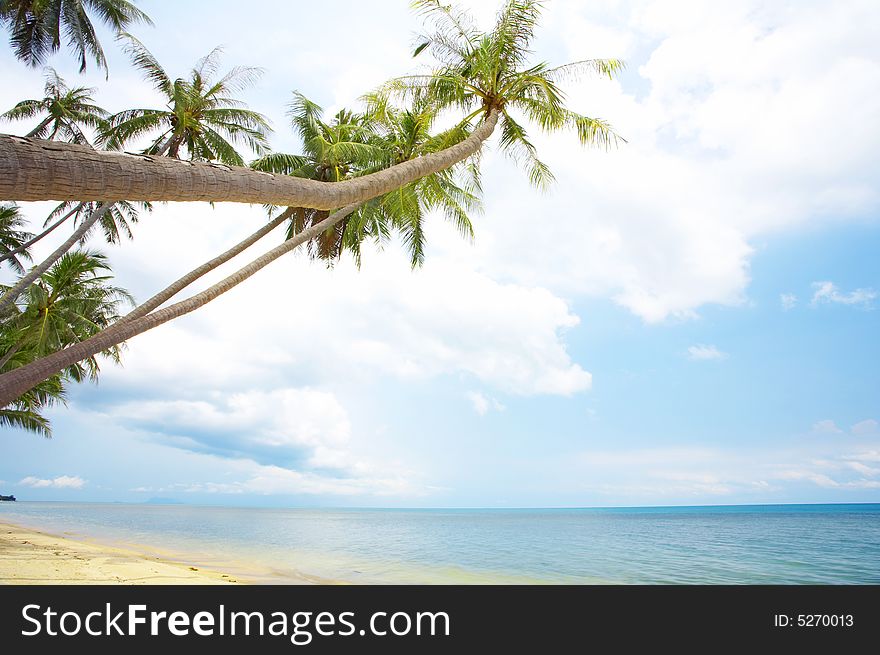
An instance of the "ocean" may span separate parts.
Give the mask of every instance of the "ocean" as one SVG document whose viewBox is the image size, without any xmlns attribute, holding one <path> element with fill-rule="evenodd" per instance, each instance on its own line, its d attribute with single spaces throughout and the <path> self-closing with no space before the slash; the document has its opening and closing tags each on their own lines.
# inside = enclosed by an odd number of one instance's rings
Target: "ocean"
<svg viewBox="0 0 880 655">
<path fill-rule="evenodd" d="M 18 502 L 0 504 L 0 519 L 72 538 L 125 546 L 207 568 L 222 569 L 259 582 L 286 583 L 305 575 L 320 581 L 379 584 L 850 584 L 880 584 L 880 504 L 786 505 L 570 509 L 274 509 L 157 505 Z"/>
</svg>

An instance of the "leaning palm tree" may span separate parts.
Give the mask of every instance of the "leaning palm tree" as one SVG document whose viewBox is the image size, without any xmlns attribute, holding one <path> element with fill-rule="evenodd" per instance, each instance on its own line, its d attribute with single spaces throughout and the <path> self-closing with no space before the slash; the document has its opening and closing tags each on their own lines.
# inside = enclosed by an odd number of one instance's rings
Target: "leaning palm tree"
<svg viewBox="0 0 880 655">
<path fill-rule="evenodd" d="M 217 70 L 219 48 L 213 51 L 197 63 L 189 78 L 172 81 L 150 52 L 135 37 L 125 34 L 127 48 L 135 63 L 168 99 L 167 110 L 136 109 L 120 112 L 102 124 L 98 140 L 109 149 L 120 149 L 131 140 L 144 136 L 158 129 L 161 133 L 144 152 L 178 159 L 185 148 L 190 160 L 218 162 L 241 166 L 244 162 L 233 144 L 244 143 L 260 155 L 266 146 L 266 132 L 270 131 L 267 119 L 261 114 L 245 109 L 242 103 L 229 95 L 253 83 L 260 73 L 257 68 L 235 67 L 216 81 L 211 81 Z M 121 214 L 118 204 L 128 198 L 118 198 L 113 201 L 87 205 L 84 209 L 88 216 L 65 242 L 38 266 L 0 297 L 0 314 L 60 257 L 84 237 L 97 221 L 116 223 Z M 73 213 L 78 214 L 83 208 L 81 204 Z M 71 177 L 64 184 L 76 183 Z M 106 200 L 100 196 L 94 200 Z"/>
<path fill-rule="evenodd" d="M 565 95 L 558 85 L 561 80 L 575 79 L 587 73 L 597 73 L 612 79 L 623 67 L 623 62 L 615 59 L 590 59 L 553 67 L 543 62 L 532 64 L 528 63 L 529 47 L 541 14 L 542 2 L 533 0 L 508 0 L 499 13 L 493 31 L 484 33 L 478 30 L 468 14 L 436 0 L 416 0 L 412 3 L 434 26 L 434 31 L 421 36 L 415 57 L 428 50 L 441 65 L 429 74 L 402 77 L 388 83 L 385 89 L 428 101 L 437 110 L 454 109 L 465 113 L 464 122 L 496 112 L 500 114 L 501 150 L 526 168 L 531 183 L 546 188 L 553 179 L 550 169 L 537 156 L 537 152 L 520 120 L 524 117 L 548 133 L 568 128 L 575 129 L 582 144 L 609 147 L 621 140 L 606 121 L 579 114 L 565 107 Z"/>
<path fill-rule="evenodd" d="M 123 305 L 133 303 L 132 298 L 126 291 L 110 284 L 109 265 L 102 254 L 86 251 L 74 251 L 65 255 L 29 289 L 26 301 L 15 306 L 15 314 L 0 324 L 0 371 L 11 371 L 46 354 L 93 336 L 117 320 Z M 64 399 L 64 382 L 69 381 L 97 380 L 100 368 L 97 358 L 92 356 L 65 368 L 16 400 L 13 404 L 0 412 L 0 423 L 33 431 L 49 436 L 51 427 L 40 411 Z M 119 362 L 121 350 L 118 345 L 100 353 L 115 362 Z"/>
<path fill-rule="evenodd" d="M 127 40 L 126 50 L 130 53 L 135 64 L 168 100 L 166 109 L 133 109 L 120 112 L 111 117 L 101 136 L 101 140 L 110 150 L 118 150 L 133 140 L 158 133 L 143 153 L 180 159 L 184 149 L 191 161 L 214 161 L 241 166 L 245 162 L 234 146 L 244 144 L 260 155 L 267 148 L 266 133 L 272 131 L 265 116 L 248 109 L 231 95 L 253 84 L 261 73 L 261 69 L 250 67 L 235 67 L 218 79 L 213 79 L 217 72 L 220 49 L 216 48 L 196 64 L 187 79 L 179 78 L 173 81 L 151 53 L 135 37 L 124 35 Z"/>
<path fill-rule="evenodd" d="M 374 173 L 334 183 L 284 176 L 270 177 L 258 172 L 210 170 L 196 165 L 184 168 L 165 161 L 131 162 L 120 158 L 106 164 L 120 176 L 131 173 L 131 178 L 118 184 L 96 184 L 91 175 L 76 175 L 73 155 L 58 170 L 70 171 L 82 189 L 92 188 L 107 198 L 162 200 L 224 200 L 339 210 L 208 289 L 192 297 L 111 328 L 95 336 L 0 377 L 0 404 L 12 401 L 35 384 L 71 364 L 207 304 L 282 255 L 342 221 L 364 203 L 475 156 L 503 115 L 502 148 L 527 163 L 531 180 L 539 185 L 548 181 L 547 168 L 540 163 L 525 131 L 512 114 L 518 109 L 548 132 L 573 127 L 582 143 L 609 146 L 618 140 L 607 122 L 578 115 L 564 107 L 564 96 L 554 80 L 591 70 L 612 76 L 622 67 L 616 60 L 593 60 L 556 68 L 527 62 L 529 48 L 541 5 L 535 0 L 508 0 L 500 12 L 493 31 L 482 33 L 468 26 L 465 15 L 434 2 L 419 2 L 415 5 L 437 20 L 437 30 L 420 45 L 419 52 L 430 48 L 442 63 L 435 74 L 402 78 L 389 85 L 389 90 L 420 99 L 438 109 L 459 108 L 468 112 L 459 125 L 481 120 L 467 138 L 440 151 L 412 159 Z M 41 158 L 35 151 L 0 140 L 0 148 L 21 153 L 31 167 Z M 37 177 L 41 195 L 53 185 L 40 185 Z M 4 188 L 0 175 L 0 198 Z"/>
<path fill-rule="evenodd" d="M 67 38 L 68 44 L 79 59 L 80 72 L 85 72 L 89 57 L 101 68 L 107 70 L 106 58 L 88 13 L 93 11 L 105 25 L 118 33 L 126 30 L 135 23 L 153 24 L 148 16 L 128 0 L 0 0 L 0 23 L 10 31 L 10 44 L 18 58 L 33 67 L 41 66 L 50 55 L 59 50 L 63 36 Z"/>
<path fill-rule="evenodd" d="M 13 203 L 0 205 L 0 256 L 0 261 L 7 261 L 10 268 L 17 273 L 24 274 L 24 261 L 32 261 L 27 249 L 33 235 L 21 229 L 25 222 L 17 205 Z"/>
<path fill-rule="evenodd" d="M 69 88 L 54 69 L 47 67 L 43 98 L 24 100 L 0 116 L 3 120 L 21 120 L 39 118 L 39 123 L 24 136 L 35 138 L 66 141 L 91 147 L 85 130 L 99 130 L 111 114 L 91 101 L 95 89 L 83 87 Z M 90 215 L 95 203 L 74 203 L 67 201 L 57 207 L 49 216 L 41 233 L 33 237 L 20 248 L 30 247 L 51 233 L 70 218 Z M 100 219 L 104 225 L 109 221 L 128 224 L 118 207 L 111 207 Z M 28 285 L 53 263 L 54 259 L 41 265 L 43 271 L 35 272 Z M 82 235 L 70 242 L 71 247 Z M 10 298 L 2 304 L 7 304 L 15 299 Z M 7 253 L 10 257 L 16 253 Z M 21 291 L 25 289 L 23 281 Z"/>
<path fill-rule="evenodd" d="M 3 333 L 8 343 L 4 352 L 0 353 L 0 370 L 16 357 L 32 360 L 88 338 L 108 327 L 120 317 L 120 311 L 125 303 L 133 304 L 133 300 L 128 292 L 111 284 L 110 267 L 104 255 L 96 252 L 79 250 L 67 253 L 30 288 L 14 317 L 3 322 Z M 65 369 L 64 376 L 78 382 L 86 378 L 97 379 L 99 368 L 97 359 L 91 357 Z M 102 353 L 115 361 L 119 361 L 120 351 L 117 345 Z"/>
<path fill-rule="evenodd" d="M 245 143 L 260 155 L 266 146 L 266 132 L 270 130 L 267 119 L 260 114 L 243 108 L 242 103 L 229 95 L 244 88 L 255 81 L 261 70 L 255 68 L 235 67 L 215 82 L 211 79 L 217 71 L 218 48 L 199 61 L 188 80 L 178 79 L 173 82 L 151 53 L 134 37 L 125 33 L 126 47 L 136 64 L 169 100 L 168 110 L 133 109 L 118 113 L 105 122 L 99 132 L 99 141 L 109 149 L 120 149 L 128 142 L 158 129 L 163 130 L 145 153 L 179 158 L 185 148 L 191 160 L 220 162 L 239 166 L 245 162 L 232 143 Z M 64 244 L 0 298 L 0 314 L 63 254 L 84 237 L 97 221 L 117 223 L 113 215 L 120 216 L 118 203 L 129 199 L 119 198 L 112 202 L 86 206 L 88 216 Z M 65 184 L 75 183 L 71 177 Z M 106 200 L 100 196 L 93 200 Z"/>
<path fill-rule="evenodd" d="M 344 236 L 346 244 L 360 263 L 360 245 L 366 236 L 383 237 L 392 230 L 398 232 L 410 253 L 411 265 L 415 267 L 423 264 L 425 256 L 425 234 L 424 223 L 426 214 L 436 210 L 443 213 L 465 238 L 472 239 L 475 233 L 468 213 L 481 209 L 479 198 L 481 187 L 478 153 L 456 165 L 418 179 L 366 204 L 363 210 L 354 215 Z M 432 128 L 437 117 L 435 107 L 421 102 L 406 108 L 398 108 L 392 105 L 387 95 L 378 92 L 368 94 L 363 98 L 367 103 L 367 114 L 377 127 L 382 150 L 386 155 L 384 166 L 392 166 L 434 153 L 441 152 L 451 145 L 467 138 L 471 130 L 470 124 L 461 123 L 438 134 L 432 134 Z"/>
<path fill-rule="evenodd" d="M 386 97 L 367 95 L 367 112 L 358 113 L 345 109 L 338 112 L 329 123 L 322 120 L 322 107 L 296 92 L 288 112 L 293 127 L 303 145 L 303 155 L 272 153 L 252 163 L 250 167 L 260 171 L 334 182 L 357 177 L 438 151 L 467 137 L 467 131 L 457 127 L 436 136 L 429 134 L 435 116 L 430 108 L 400 110 L 392 107 Z M 306 244 L 310 255 L 331 264 L 348 250 L 360 264 L 362 243 L 367 239 L 383 244 L 395 230 L 400 232 L 411 253 L 413 266 L 420 264 L 424 257 L 423 211 L 442 208 L 466 236 L 472 236 L 473 231 L 466 212 L 477 207 L 478 183 L 469 183 L 464 187 L 458 185 L 457 165 L 426 177 L 364 204 L 356 211 Z M 330 211 L 301 207 L 292 208 L 287 234 L 288 239 L 328 218 Z"/>
<path fill-rule="evenodd" d="M 374 127 L 367 116 L 343 108 L 328 123 L 322 119 L 323 109 L 300 93 L 296 91 L 288 109 L 291 125 L 301 141 L 303 153 L 298 155 L 282 153 L 271 153 L 251 163 L 253 170 L 327 182 L 337 182 L 354 177 L 364 170 L 375 169 L 386 159 L 386 154 L 377 142 Z M 341 256 L 343 249 L 343 236 L 348 218 L 332 228 L 322 232 L 306 244 L 309 255 L 330 262 Z M 290 239 L 304 230 L 325 220 L 331 212 L 305 207 L 291 207 L 286 239 Z"/>
<path fill-rule="evenodd" d="M 89 140 L 83 128 L 95 130 L 103 126 L 110 113 L 93 103 L 94 88 L 81 87 L 69 88 L 65 82 L 52 67 L 46 67 L 45 73 L 44 98 L 19 101 L 12 109 L 0 114 L 0 119 L 11 121 L 39 119 L 39 123 L 24 136 L 28 137 L 51 140 L 61 140 L 73 143 L 89 145 Z"/>
</svg>

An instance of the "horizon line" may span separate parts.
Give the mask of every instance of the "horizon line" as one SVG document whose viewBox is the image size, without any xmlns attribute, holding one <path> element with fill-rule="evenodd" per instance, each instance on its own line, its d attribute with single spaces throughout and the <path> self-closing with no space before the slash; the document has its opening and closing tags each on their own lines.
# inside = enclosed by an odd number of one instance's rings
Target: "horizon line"
<svg viewBox="0 0 880 655">
<path fill-rule="evenodd" d="M 349 505 L 345 506 L 321 505 L 251 505 L 247 504 L 231 505 L 199 502 L 195 503 L 169 498 L 143 501 L 120 501 L 116 500 L 100 501 L 54 500 L 17 500 L 12 502 L 23 503 L 59 503 L 82 504 L 127 505 L 139 506 L 148 505 L 158 505 L 238 509 L 281 509 L 304 510 L 382 510 L 386 511 L 445 510 L 508 510 L 512 511 L 529 510 L 593 510 L 616 509 L 664 509 L 746 507 L 792 507 L 860 505 L 880 505 L 880 501 L 781 502 L 767 503 L 678 504 L 660 505 L 606 505 L 600 506 L 572 505 L 524 506 L 360 506 Z"/>
</svg>

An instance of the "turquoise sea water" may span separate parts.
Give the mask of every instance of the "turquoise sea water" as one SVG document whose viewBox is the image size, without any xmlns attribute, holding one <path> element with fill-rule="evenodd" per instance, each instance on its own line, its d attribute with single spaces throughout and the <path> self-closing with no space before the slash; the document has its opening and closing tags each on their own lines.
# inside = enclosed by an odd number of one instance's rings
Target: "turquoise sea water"
<svg viewBox="0 0 880 655">
<path fill-rule="evenodd" d="M 0 520 L 78 538 L 117 544 L 131 544 L 196 565 L 236 571 L 239 575 L 266 582 L 290 582 L 299 574 L 356 583 L 404 583 L 727 584 L 880 583 L 880 504 L 838 505 L 793 505 L 588 509 L 456 510 L 264 509 L 178 506 L 17 502 L 0 504 Z"/>
</svg>

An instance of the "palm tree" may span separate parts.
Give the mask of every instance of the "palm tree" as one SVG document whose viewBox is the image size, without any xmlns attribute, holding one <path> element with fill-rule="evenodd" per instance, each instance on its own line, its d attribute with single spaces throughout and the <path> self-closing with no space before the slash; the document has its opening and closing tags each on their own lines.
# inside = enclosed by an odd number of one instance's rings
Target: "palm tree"
<svg viewBox="0 0 880 655">
<path fill-rule="evenodd" d="M 120 309 L 124 303 L 133 304 L 133 298 L 123 289 L 109 284 L 111 276 L 104 274 L 111 269 L 104 255 L 91 251 L 73 251 L 62 256 L 50 270 L 43 274 L 38 282 L 29 288 L 26 299 L 15 316 L 4 322 L 3 331 L 6 338 L 11 340 L 0 357 L 0 370 L 18 355 L 29 361 L 91 337 L 108 327 L 120 317 Z M 97 379 L 99 364 L 94 356 L 65 368 L 65 377 L 78 382 L 86 378 Z M 102 353 L 115 361 L 119 362 L 120 348 L 116 344 Z"/>
<path fill-rule="evenodd" d="M 10 288 L 0 296 L 0 316 L 7 312 L 9 307 L 42 275 L 56 262 L 70 250 L 93 226 L 97 222 L 102 220 L 114 208 L 115 202 L 99 204 L 70 236 L 46 258 L 22 277 Z M 73 210 L 69 215 L 74 214 Z"/>
<path fill-rule="evenodd" d="M 365 169 L 374 169 L 387 158 L 378 143 L 374 129 L 367 116 L 343 108 L 328 122 L 322 120 L 323 109 L 300 93 L 295 91 L 287 113 L 303 147 L 303 155 L 271 153 L 251 163 L 251 168 L 259 171 L 327 182 L 336 182 L 353 177 Z M 345 226 L 354 214 L 332 228 L 322 232 L 306 244 L 310 255 L 330 262 L 342 255 Z M 291 207 L 286 239 L 290 239 L 304 230 L 325 220 L 331 212 L 305 207 Z"/>
<path fill-rule="evenodd" d="M 169 321 L 192 312 L 217 298 L 244 281 L 275 260 L 318 235 L 324 230 L 335 225 L 360 207 L 359 203 L 353 203 L 333 213 L 322 222 L 307 229 L 264 254 L 221 281 L 191 297 L 133 320 L 121 320 L 112 326 L 85 340 L 72 345 L 10 372 L 0 374 L 0 407 L 15 401 L 37 384 L 73 364 L 124 342 L 129 338 L 159 326 Z"/>
<path fill-rule="evenodd" d="M 60 49 L 62 35 L 66 36 L 69 45 L 79 59 L 81 73 L 86 70 L 88 58 L 92 58 L 99 67 L 107 71 L 106 59 L 88 12 L 94 12 L 103 23 L 118 33 L 126 30 L 135 23 L 153 24 L 148 16 L 132 3 L 125 0 L 0 0 L 0 21 L 10 32 L 10 44 L 18 58 L 33 67 L 41 66 L 49 56 Z"/>
<path fill-rule="evenodd" d="M 91 147 L 84 128 L 96 130 L 103 126 L 110 113 L 91 102 L 94 89 L 85 87 L 69 88 L 53 68 L 46 68 L 45 98 L 25 100 L 0 116 L 4 120 L 21 120 L 42 117 L 39 123 L 24 136 L 51 140 L 59 139 Z M 23 249 L 31 246 L 48 235 L 73 216 L 77 222 L 87 221 L 96 208 L 94 203 L 64 201 L 48 217 L 42 232 L 18 247 Z M 107 210 L 99 219 L 109 242 L 118 241 L 120 230 L 130 236 L 129 224 L 137 221 L 137 212 L 129 202 L 121 201 Z M 71 242 L 71 246 L 78 240 L 85 238 L 92 225 Z M 40 264 L 45 271 L 55 260 Z M 15 299 L 4 300 L 4 306 Z M 6 253 L 3 257 L 12 256 L 16 253 Z M 28 284 L 40 275 L 39 271 Z"/>
<path fill-rule="evenodd" d="M 214 161 L 241 166 L 244 162 L 232 143 L 245 143 L 260 155 L 266 147 L 266 132 L 270 130 L 267 119 L 260 114 L 243 108 L 243 103 L 230 96 L 254 82 L 261 70 L 255 68 L 235 67 L 216 81 L 211 81 L 217 70 L 219 49 L 215 49 L 197 63 L 188 80 L 178 79 L 173 82 L 151 53 L 134 36 L 123 34 L 128 43 L 126 47 L 136 64 L 168 99 L 168 110 L 133 109 L 121 112 L 101 122 L 98 139 L 109 149 L 120 149 L 129 141 L 159 129 L 163 131 L 144 152 L 178 159 L 185 148 L 191 160 Z M 119 205 L 139 198 L 105 198 L 103 193 L 93 198 L 82 197 L 70 198 L 64 193 L 54 197 L 66 200 L 103 201 L 100 206 L 93 204 L 81 206 L 44 232 L 44 236 L 71 215 L 86 217 L 72 236 L 46 259 L 0 298 L 1 313 L 62 255 L 87 235 L 97 221 L 101 221 L 109 240 L 118 239 L 118 227 L 133 217 L 130 205 Z M 77 184 L 70 177 L 64 184 Z M 93 162 L 100 157 L 92 151 Z M 80 162 L 86 168 L 91 168 L 91 164 Z M 17 162 L 12 168 L 22 170 Z"/>
<path fill-rule="evenodd" d="M 388 87 L 434 107 L 436 111 L 454 107 L 470 111 L 460 124 L 463 130 L 473 119 L 482 119 L 468 136 L 456 144 L 369 174 L 338 182 L 324 182 L 285 175 L 272 177 L 260 172 L 182 164 L 158 158 L 138 162 L 109 155 L 88 161 L 92 168 L 87 174 L 77 174 L 75 146 L 64 147 L 74 156 L 51 158 L 30 145 L 0 138 L 0 170 L 4 151 L 17 155 L 25 172 L 39 163 L 50 168 L 52 178 L 63 172 L 72 176 L 69 183 L 81 189 L 76 198 L 233 201 L 327 209 L 342 208 L 200 294 L 105 331 L 85 341 L 55 353 L 11 373 L 0 374 L 0 404 L 11 401 L 43 379 L 82 359 L 203 306 L 286 252 L 320 234 L 357 210 L 361 203 L 396 190 L 419 179 L 444 170 L 477 154 L 503 115 L 502 148 L 527 164 L 531 180 L 538 185 L 548 182 L 548 172 L 538 159 L 524 129 L 510 113 L 517 109 L 547 132 L 569 127 L 575 129 L 581 142 L 610 146 L 618 139 L 606 122 L 577 114 L 564 107 L 564 97 L 554 80 L 595 70 L 612 77 L 623 65 L 615 60 L 590 60 L 552 69 L 545 64 L 527 65 L 528 50 L 541 7 L 537 0 L 508 0 L 500 12 L 493 31 L 483 34 L 469 27 L 465 15 L 445 7 L 435 0 L 415 3 L 437 22 L 437 29 L 416 51 L 432 50 L 442 63 L 436 74 L 401 78 Z M 43 175 L 18 174 L 10 166 L 9 175 L 25 190 L 40 186 L 37 196 L 51 189 L 61 193 L 67 185 L 55 185 Z M 8 188 L 0 174 L 0 198 Z M 95 179 L 99 170 L 104 172 L 102 182 Z"/>
<path fill-rule="evenodd" d="M 255 169 L 321 179 L 339 179 L 377 165 L 389 165 L 429 151 L 422 143 L 423 138 L 388 129 L 393 111 L 384 100 L 381 114 L 371 102 L 366 114 L 358 115 L 348 110 L 341 110 L 329 124 L 321 120 L 322 108 L 296 92 L 288 112 L 307 153 L 303 155 L 272 153 L 251 164 Z M 368 235 L 380 239 L 389 235 L 388 219 L 392 202 L 381 202 L 361 207 L 337 221 L 326 213 L 299 207 L 289 207 L 261 228 L 230 249 L 189 272 L 120 319 L 111 330 L 148 314 L 198 279 L 241 253 L 283 223 L 289 221 L 284 247 L 290 247 L 289 241 L 321 222 L 321 227 L 312 231 L 316 236 L 305 241 L 311 248 L 311 255 L 331 261 L 345 249 L 351 250 L 359 262 L 361 243 Z M 455 218 L 465 232 L 471 235 L 472 229 L 459 200 L 468 209 L 475 207 L 476 199 L 468 190 L 455 188 L 457 195 L 450 193 L 446 208 Z M 431 137 L 433 148 L 438 149 L 447 144 L 443 138 Z M 410 222 L 398 219 L 398 224 L 393 225 L 404 232 Z M 341 232 L 343 240 L 337 241 L 339 223 L 347 223 L 347 229 Z M 446 139 L 463 137 L 445 133 Z M 420 123 L 427 131 L 428 121 Z M 440 184 L 444 189 L 448 187 L 443 179 Z"/>
<path fill-rule="evenodd" d="M 126 291 L 109 283 L 109 265 L 102 254 L 86 251 L 75 251 L 66 254 L 29 289 L 26 302 L 14 307 L 15 314 L 0 325 L 0 371 L 12 371 L 40 357 L 98 334 L 118 319 L 122 304 L 132 304 L 132 298 Z M 100 368 L 96 356 L 90 356 L 63 369 L 20 397 L 0 413 L 0 425 L 19 427 L 50 436 L 49 421 L 41 414 L 41 410 L 64 400 L 64 382 L 68 380 L 79 382 L 86 379 L 97 380 Z M 119 362 L 121 349 L 118 344 L 100 353 L 115 362 Z"/>
<path fill-rule="evenodd" d="M 152 143 L 144 150 L 144 154 L 163 155 L 177 159 L 181 158 L 181 150 L 186 149 L 189 159 L 196 161 L 217 161 L 241 167 L 245 163 L 233 144 L 246 144 L 259 155 L 267 148 L 266 133 L 271 131 L 267 119 L 261 114 L 244 108 L 243 103 L 231 96 L 255 82 L 262 70 L 250 67 L 235 67 L 214 82 L 221 50 L 216 48 L 198 62 L 187 79 L 172 80 L 151 53 L 134 37 L 125 35 L 128 41 L 126 49 L 131 55 L 135 64 L 167 99 L 167 109 L 132 109 L 115 114 L 102 132 L 101 139 L 108 149 L 117 150 L 132 140 L 159 131 Z"/>
<path fill-rule="evenodd" d="M 622 140 L 604 120 L 583 116 L 565 107 L 565 96 L 558 84 L 560 80 L 577 78 L 586 73 L 598 73 L 612 79 L 625 65 L 617 59 L 592 59 L 551 67 L 547 63 L 528 64 L 530 44 L 540 17 L 542 2 L 533 0 L 508 0 L 499 13 L 493 31 L 485 33 L 478 30 L 468 14 L 436 0 L 416 0 L 412 3 L 434 26 L 434 31 L 421 37 L 414 56 L 428 50 L 440 63 L 440 67 L 427 75 L 414 75 L 391 80 L 386 89 L 427 100 L 437 112 L 452 108 L 466 113 L 465 121 L 496 111 L 500 113 L 501 147 L 506 154 L 526 167 L 531 183 L 545 189 L 554 178 L 548 167 L 539 158 L 525 128 L 513 114 L 526 118 L 548 133 L 567 128 L 574 129 L 583 145 L 611 146 Z"/>
<path fill-rule="evenodd" d="M 426 176 L 399 188 L 366 205 L 364 210 L 354 217 L 346 237 L 356 259 L 360 260 L 360 244 L 363 240 L 360 230 L 383 233 L 388 228 L 399 232 L 410 253 L 411 265 L 415 267 L 423 264 L 425 255 L 424 217 L 427 213 L 436 210 L 441 211 L 465 238 L 473 239 L 474 231 L 468 213 L 481 209 L 479 197 L 481 186 L 478 151 L 471 158 L 451 167 Z M 384 93 L 372 93 L 364 96 L 368 106 L 367 113 L 379 128 L 381 148 L 386 154 L 385 166 L 390 166 L 441 151 L 467 137 L 472 127 L 466 123 L 461 123 L 436 135 L 430 133 L 438 113 L 433 106 L 421 102 L 404 109 L 395 108 Z M 358 218 L 367 220 L 358 222 Z"/>
<path fill-rule="evenodd" d="M 186 149 L 191 159 L 238 165 L 245 163 L 230 141 L 246 143 L 260 155 L 265 147 L 268 122 L 261 114 L 243 108 L 241 102 L 228 95 L 253 83 L 260 71 L 254 68 L 235 67 L 214 83 L 210 79 L 216 73 L 219 48 L 213 51 L 196 65 L 189 80 L 171 80 L 149 51 L 136 39 L 126 34 L 127 48 L 137 64 L 169 100 L 169 110 L 148 110 L 138 109 L 121 112 L 102 122 L 99 139 L 109 149 L 119 149 L 130 140 L 148 133 L 157 128 L 165 130 L 145 152 L 178 158 L 182 147 Z M 85 203 L 43 233 L 42 237 L 71 215 L 86 215 L 79 227 L 67 241 L 0 298 L 1 313 L 63 254 L 86 236 L 96 222 L 101 221 L 109 239 L 118 238 L 116 226 L 125 225 L 126 212 L 131 219 L 131 206 L 125 197 L 99 204 Z"/>
<path fill-rule="evenodd" d="M 13 203 L 0 205 L 0 252 L 2 256 L 1 261 L 7 261 L 10 268 L 21 275 L 25 271 L 23 261 L 31 261 L 30 255 L 27 251 L 29 241 L 32 239 L 33 235 L 20 229 L 24 224 L 24 220 L 17 205 Z"/>
<path fill-rule="evenodd" d="M 434 137 L 429 133 L 435 116 L 429 107 L 418 110 L 399 110 L 392 107 L 387 98 L 376 95 L 365 96 L 368 110 L 361 115 L 343 108 L 328 124 L 321 119 L 322 108 L 296 92 L 288 112 L 292 125 L 303 145 L 304 155 L 272 153 L 252 163 L 255 170 L 319 180 L 336 182 L 366 174 L 438 151 L 467 137 L 467 131 L 457 128 Z M 424 256 L 424 234 L 422 226 L 422 211 L 442 207 L 468 237 L 474 233 L 465 211 L 478 205 L 473 183 L 468 189 L 457 186 L 453 167 L 426 177 L 364 204 L 348 217 L 306 244 L 310 255 L 331 263 L 349 250 L 360 264 L 361 244 L 369 238 L 382 244 L 394 229 L 400 231 L 411 252 L 413 266 L 420 264 Z M 298 207 L 292 213 L 287 239 L 326 219 L 329 211 Z"/>
<path fill-rule="evenodd" d="M 92 99 L 95 89 L 84 87 L 69 88 L 64 81 L 52 67 L 46 67 L 45 73 L 44 98 L 24 100 L 18 103 L 11 109 L 0 115 L 0 119 L 12 121 L 40 118 L 40 122 L 24 136 L 25 137 L 52 140 L 58 139 L 72 143 L 90 145 L 83 128 L 97 129 L 102 127 L 110 114 L 102 108 L 92 103 Z"/>
</svg>

